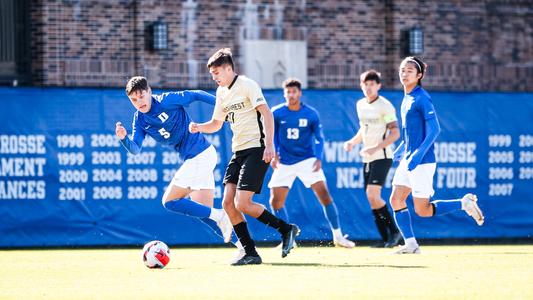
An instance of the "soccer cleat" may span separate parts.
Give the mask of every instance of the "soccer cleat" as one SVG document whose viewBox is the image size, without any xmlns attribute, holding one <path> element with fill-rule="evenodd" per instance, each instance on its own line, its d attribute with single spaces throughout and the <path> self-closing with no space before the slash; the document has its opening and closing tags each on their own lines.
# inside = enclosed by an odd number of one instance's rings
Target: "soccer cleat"
<svg viewBox="0 0 533 300">
<path fill-rule="evenodd" d="M 402 236 L 400 232 L 393 234 L 389 240 L 384 244 L 384 247 L 388 248 L 392 248 L 401 244 L 400 243 L 402 240 Z"/>
<path fill-rule="evenodd" d="M 354 242 L 347 239 L 348 235 L 344 235 L 337 238 L 334 238 L 334 245 L 338 247 L 351 248 L 355 247 L 355 243 Z"/>
<path fill-rule="evenodd" d="M 279 250 L 282 249 L 283 245 L 283 244 L 282 242 L 280 243 L 274 248 Z M 298 246 L 296 242 L 296 240 L 293 245 L 293 249 L 297 248 Z"/>
<path fill-rule="evenodd" d="M 260 256 L 246 255 L 243 256 L 243 257 L 237 260 L 230 264 L 233 266 L 252 265 L 257 265 L 262 264 L 262 260 Z"/>
<path fill-rule="evenodd" d="M 468 193 L 461 199 L 462 207 L 463 210 L 470 216 L 474 219 L 479 226 L 483 225 L 484 221 L 484 217 L 478 205 L 477 204 L 477 196 L 473 194 L 469 193 Z"/>
<path fill-rule="evenodd" d="M 291 228 L 288 232 L 282 235 L 282 258 L 286 257 L 294 247 L 296 235 L 297 237 L 300 233 L 300 230 L 298 226 L 294 224 L 290 224 Z"/>
<path fill-rule="evenodd" d="M 238 248 L 237 253 L 236 251 L 235 255 L 231 261 L 231 264 L 240 260 L 246 255 L 245 249 L 243 248 Z"/>
<path fill-rule="evenodd" d="M 229 243 L 231 240 L 232 233 L 233 231 L 233 227 L 229 219 L 228 215 L 224 212 L 223 211 L 223 215 L 221 219 L 216 222 L 218 227 L 220 228 L 225 243 Z"/>
<path fill-rule="evenodd" d="M 421 254 L 421 252 L 419 246 L 417 245 L 413 247 L 411 246 L 403 245 L 405 246 L 402 246 L 397 250 L 392 254 Z"/>
</svg>

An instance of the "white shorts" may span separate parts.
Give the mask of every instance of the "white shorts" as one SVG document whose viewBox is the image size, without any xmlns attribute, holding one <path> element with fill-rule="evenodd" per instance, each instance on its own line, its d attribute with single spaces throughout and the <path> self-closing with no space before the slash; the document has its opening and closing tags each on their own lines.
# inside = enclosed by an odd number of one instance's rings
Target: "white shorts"
<svg viewBox="0 0 533 300">
<path fill-rule="evenodd" d="M 268 186 L 269 188 L 280 187 L 286 187 L 291 188 L 294 181 L 297 176 L 308 189 L 311 185 L 317 182 L 326 180 L 324 173 L 322 169 L 316 172 L 313 172 L 313 165 L 317 158 L 312 157 L 292 165 L 287 165 L 279 163 L 276 169 L 275 168 Z"/>
<path fill-rule="evenodd" d="M 217 163 L 217 154 L 215 149 L 211 144 L 207 149 L 190 159 L 185 160 L 181 167 L 177 170 L 171 182 L 173 185 L 184 188 L 189 188 L 193 190 L 214 189 L 215 185 L 213 172 Z"/>
<path fill-rule="evenodd" d="M 414 170 L 410 171 L 409 172 L 407 168 L 408 164 L 406 160 L 402 159 L 398 167 L 395 172 L 392 183 L 393 186 L 398 185 L 405 186 L 411 188 L 413 197 L 422 198 L 429 198 L 434 195 L 433 183 L 433 179 L 436 168 L 436 163 L 432 163 L 422 164 L 418 165 Z"/>
</svg>

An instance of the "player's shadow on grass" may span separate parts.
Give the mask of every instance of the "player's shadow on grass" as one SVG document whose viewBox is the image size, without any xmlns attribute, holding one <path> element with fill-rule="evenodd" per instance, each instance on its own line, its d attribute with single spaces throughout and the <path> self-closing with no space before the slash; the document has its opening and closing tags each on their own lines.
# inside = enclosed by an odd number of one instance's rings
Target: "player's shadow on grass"
<svg viewBox="0 0 533 300">
<path fill-rule="evenodd" d="M 413 269 L 420 268 L 427 268 L 426 266 L 404 265 L 395 265 L 373 264 L 334 264 L 312 263 L 263 263 L 263 265 L 277 266 L 284 267 L 324 267 L 347 268 L 391 268 L 406 269 L 415 268 Z"/>
<path fill-rule="evenodd" d="M 487 252 L 483 254 L 498 255 L 533 255 L 533 252 Z"/>
</svg>

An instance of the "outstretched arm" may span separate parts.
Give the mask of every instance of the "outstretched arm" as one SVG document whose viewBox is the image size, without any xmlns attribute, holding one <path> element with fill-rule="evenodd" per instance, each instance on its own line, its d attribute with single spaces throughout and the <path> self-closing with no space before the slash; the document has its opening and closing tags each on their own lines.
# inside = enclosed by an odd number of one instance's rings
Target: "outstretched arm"
<svg viewBox="0 0 533 300">
<path fill-rule="evenodd" d="M 188 90 L 183 92 L 189 94 L 189 98 L 191 99 L 189 103 L 196 101 L 198 101 L 206 103 L 211 105 L 215 105 L 216 99 L 213 95 L 202 90 Z"/>
<path fill-rule="evenodd" d="M 211 96 L 215 106 L 214 108 L 212 117 L 210 121 L 203 123 L 199 123 L 191 122 L 189 125 L 189 131 L 192 133 L 196 133 L 200 132 L 205 133 L 213 133 L 219 131 L 222 127 L 225 119 L 227 115 L 224 111 L 220 105 L 220 102 L 216 102 L 216 98 L 208 93 L 209 96 L 205 95 L 199 97 L 203 97 L 205 101 Z"/>
<path fill-rule="evenodd" d="M 215 105 L 215 96 L 212 95 L 204 91 L 200 90 L 187 90 L 183 91 L 165 93 L 161 95 L 162 99 L 162 103 L 166 106 L 187 106 L 191 103 L 197 101 L 207 103 L 211 105 Z"/>
<path fill-rule="evenodd" d="M 203 133 L 213 133 L 218 131 L 222 128 L 223 124 L 223 121 L 218 120 L 214 119 L 211 119 L 210 121 L 203 123 L 199 123 L 191 122 L 189 125 L 189 131 L 192 133 L 202 132 Z"/>
</svg>

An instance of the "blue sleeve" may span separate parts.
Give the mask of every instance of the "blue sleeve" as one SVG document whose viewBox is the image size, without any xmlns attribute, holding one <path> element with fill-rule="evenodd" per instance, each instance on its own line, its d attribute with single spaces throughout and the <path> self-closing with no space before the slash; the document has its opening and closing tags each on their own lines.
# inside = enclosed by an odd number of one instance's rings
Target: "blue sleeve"
<svg viewBox="0 0 533 300">
<path fill-rule="evenodd" d="M 423 142 L 422 143 L 419 147 L 418 149 L 418 153 L 420 153 L 421 157 L 424 157 L 427 152 L 429 149 L 434 143 L 441 131 L 439 123 L 437 118 L 436 117 L 432 117 L 432 118 L 426 120 L 425 123 L 425 127 L 426 135 Z"/>
<path fill-rule="evenodd" d="M 278 153 L 279 155 L 279 147 L 280 143 L 279 138 L 279 119 L 278 115 L 275 110 L 273 113 L 274 123 L 274 133 L 273 135 L 274 149 L 277 155 Z"/>
<path fill-rule="evenodd" d="M 192 101 L 200 101 L 214 106 L 216 101 L 216 97 L 213 95 L 202 90 L 186 90 L 188 91 L 184 91 L 184 93 L 188 93 L 193 99 Z"/>
<path fill-rule="evenodd" d="M 415 150 L 415 154 L 411 156 L 411 160 L 408 165 L 408 170 L 411 171 L 415 169 L 418 166 L 425 156 L 430 147 L 433 145 L 440 132 L 440 126 L 436 117 L 432 117 L 429 119 L 425 120 L 425 127 L 426 135 L 423 141 L 419 147 Z"/>
<path fill-rule="evenodd" d="M 436 113 L 432 102 L 430 98 L 424 96 L 420 98 L 420 99 L 418 107 L 424 119 L 427 120 L 432 118 L 436 118 Z"/>
<path fill-rule="evenodd" d="M 315 154 L 318 160 L 323 160 L 324 139 L 323 133 L 322 126 L 320 122 L 318 114 L 316 114 L 316 116 L 312 126 L 312 129 L 314 133 L 316 141 L 315 144 Z"/>
<path fill-rule="evenodd" d="M 177 106 L 188 106 L 191 102 L 199 101 L 213 105 L 214 105 L 216 97 L 204 91 L 200 90 L 184 90 L 186 91 L 171 92 L 162 94 L 161 97 L 162 97 L 161 102 L 164 106 L 168 107 Z"/>
<path fill-rule="evenodd" d="M 400 161 L 403 156 L 405 152 L 405 142 L 402 140 L 400 144 L 395 148 L 393 155 L 393 161 Z"/>
<path fill-rule="evenodd" d="M 419 109 L 421 113 L 425 120 L 425 131 L 426 135 L 421 145 L 419 146 L 418 151 L 423 157 L 434 142 L 440 133 L 440 127 L 436 113 L 434 107 L 430 98 L 425 96 L 421 98 L 419 104 Z"/>
<path fill-rule="evenodd" d="M 135 112 L 132 127 L 132 139 L 128 136 L 119 141 L 125 148 L 129 153 L 133 154 L 137 154 L 141 152 L 143 142 L 146 134 L 142 127 L 139 123 L 138 118 L 138 112 Z"/>
</svg>

